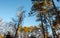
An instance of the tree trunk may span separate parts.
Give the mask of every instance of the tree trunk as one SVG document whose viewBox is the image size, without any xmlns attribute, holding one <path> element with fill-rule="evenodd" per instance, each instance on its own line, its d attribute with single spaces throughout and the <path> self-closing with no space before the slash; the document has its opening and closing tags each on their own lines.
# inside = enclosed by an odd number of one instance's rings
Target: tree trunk
<svg viewBox="0 0 60 38">
<path fill-rule="evenodd" d="M 45 31 L 43 26 L 43 22 L 42 24 L 42 28 L 43 38 L 45 38 L 45 32 L 43 31 Z"/>
</svg>

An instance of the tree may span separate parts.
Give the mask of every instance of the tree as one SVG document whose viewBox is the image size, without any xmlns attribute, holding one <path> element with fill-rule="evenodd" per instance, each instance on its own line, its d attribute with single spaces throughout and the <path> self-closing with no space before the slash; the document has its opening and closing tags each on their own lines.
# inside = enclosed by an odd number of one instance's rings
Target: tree
<svg viewBox="0 0 60 38">
<path fill-rule="evenodd" d="M 37 21 L 41 21 L 42 25 L 43 28 L 42 29 L 43 29 L 44 38 L 45 38 L 45 33 L 44 33 L 45 29 L 47 29 L 48 24 L 47 23 L 49 23 L 51 27 L 53 34 L 55 33 L 53 32 L 53 21 L 56 21 L 53 18 L 55 18 L 57 14 L 58 15 L 58 12 L 53 0 L 32 0 L 33 3 L 33 5 L 30 12 L 29 15 L 37 14 Z M 47 24 L 44 26 L 44 24 Z M 54 17 L 52 18 L 52 17 Z M 46 30 L 46 31 L 48 31 Z M 46 27 L 46 28 L 45 27 Z M 54 35 L 53 36 L 54 36 Z M 53 38 L 54 38 L 54 37 Z"/>
<path fill-rule="evenodd" d="M 28 27 L 24 27 L 23 29 L 25 33 L 25 38 L 28 38 L 29 28 Z"/>
<path fill-rule="evenodd" d="M 17 17 L 18 18 L 17 22 L 18 22 L 16 30 L 16 35 L 15 33 L 16 37 L 17 38 L 18 35 L 20 38 L 20 34 L 19 36 L 18 31 L 19 33 L 23 30 L 21 28 L 23 27 L 21 26 L 24 18 L 25 16 L 25 10 L 22 10 L 20 7 L 16 10 L 18 10 Z M 12 20 L 16 22 L 14 19 Z"/>
<path fill-rule="evenodd" d="M 41 21 L 42 22 L 42 26 L 43 26 L 42 30 L 43 29 L 43 35 L 44 35 L 44 38 L 45 38 L 44 27 L 43 24 L 44 22 L 46 22 L 46 16 L 45 16 L 48 10 L 50 10 L 52 6 L 52 4 L 50 2 L 47 2 L 46 0 L 43 0 L 43 2 L 40 3 L 40 1 L 37 1 L 35 2 L 33 0 L 34 3 L 32 7 L 32 12 L 31 12 L 32 15 L 33 11 L 36 11 L 37 12 L 37 21 Z M 49 3 L 49 4 L 48 4 Z M 48 6 L 47 5 L 48 5 Z M 49 6 L 50 5 L 50 6 Z M 49 9 L 48 8 L 49 8 Z M 44 18 L 44 19 L 43 19 Z"/>
</svg>

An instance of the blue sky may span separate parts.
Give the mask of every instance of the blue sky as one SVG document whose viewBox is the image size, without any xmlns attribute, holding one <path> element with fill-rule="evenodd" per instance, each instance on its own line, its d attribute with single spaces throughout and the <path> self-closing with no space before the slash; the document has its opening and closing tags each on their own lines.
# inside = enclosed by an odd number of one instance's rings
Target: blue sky
<svg viewBox="0 0 60 38">
<path fill-rule="evenodd" d="M 26 1 L 28 0 L 0 0 L 0 18 L 1 18 L 6 21 L 8 22 L 11 21 L 12 16 L 14 18 L 15 17 L 16 19 L 17 13 L 16 15 L 17 11 L 17 8 L 21 6 L 24 6 L 24 10 L 26 10 L 26 16 L 27 16 L 24 20 L 23 25 L 24 26 L 37 25 L 40 23 L 35 21 L 36 19 L 36 17 L 35 16 L 31 17 L 28 17 L 28 11 L 29 12 L 32 5 L 30 4 L 32 4 L 30 0 Z M 60 5 L 59 5 L 60 3 L 58 3 L 57 4 L 56 0 L 55 1 L 56 6 L 59 6 L 60 7 Z"/>
<path fill-rule="evenodd" d="M 37 25 L 38 25 L 38 22 L 34 21 L 36 20 L 36 17 L 35 16 L 31 17 L 28 17 L 28 11 L 29 12 L 32 5 L 30 4 L 32 4 L 30 0 L 26 1 L 28 0 L 0 0 L 0 18 L 1 18 L 6 21 L 8 22 L 11 21 L 12 16 L 14 18 L 15 16 L 15 19 L 17 15 L 17 11 L 18 7 L 23 6 L 24 8 L 25 11 L 26 9 L 26 16 L 27 16 L 24 20 L 23 22 L 23 26 L 24 26 Z"/>
</svg>

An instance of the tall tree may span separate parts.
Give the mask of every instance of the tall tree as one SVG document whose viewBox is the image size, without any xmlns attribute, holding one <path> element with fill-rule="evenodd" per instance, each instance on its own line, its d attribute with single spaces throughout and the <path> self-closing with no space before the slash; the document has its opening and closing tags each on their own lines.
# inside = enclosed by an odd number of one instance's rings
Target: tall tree
<svg viewBox="0 0 60 38">
<path fill-rule="evenodd" d="M 21 32 L 22 28 L 22 23 L 25 16 L 25 10 L 23 10 L 19 8 L 18 11 L 17 15 L 18 19 L 17 22 L 18 22 L 16 30 L 16 35 L 15 33 L 16 37 L 16 38 L 21 36 L 18 34 Z M 15 21 L 15 20 L 14 19 L 14 21 Z"/>
<path fill-rule="evenodd" d="M 34 15 L 34 14 L 37 14 L 37 21 L 41 21 L 43 25 L 42 26 L 44 27 L 42 29 L 43 29 L 44 37 L 45 38 L 45 33 L 44 32 L 46 28 L 45 27 L 48 25 L 47 23 L 49 23 L 52 29 L 52 31 L 54 35 L 54 32 L 53 32 L 53 22 L 55 17 L 58 14 L 58 12 L 53 0 L 31 0 L 33 2 L 33 5 L 31 9 L 31 13 L 29 13 L 29 15 Z M 44 24 L 47 24 L 44 26 Z M 45 28 L 45 29 L 44 28 Z"/>
</svg>

